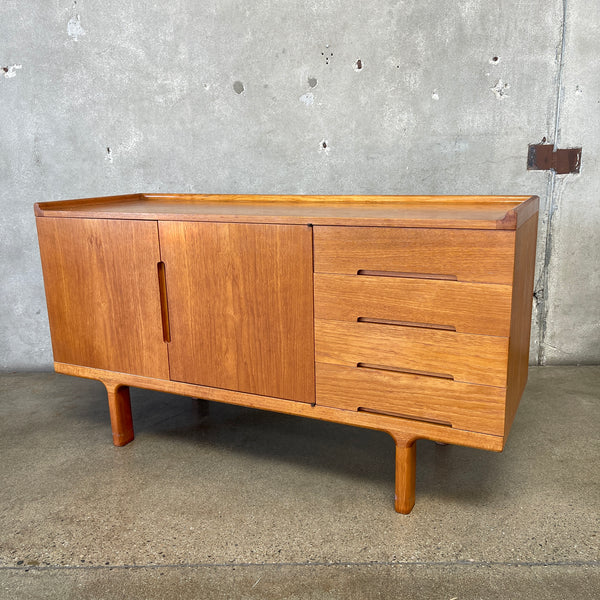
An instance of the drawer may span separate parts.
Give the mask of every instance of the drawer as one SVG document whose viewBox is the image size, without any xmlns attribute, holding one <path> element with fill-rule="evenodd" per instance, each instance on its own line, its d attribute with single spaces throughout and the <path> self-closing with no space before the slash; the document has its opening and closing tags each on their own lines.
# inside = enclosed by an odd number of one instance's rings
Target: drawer
<svg viewBox="0 0 600 600">
<path fill-rule="evenodd" d="M 508 337 L 510 328 L 511 285 L 485 284 L 401 277 L 382 277 L 378 276 L 323 274 L 314 275 L 315 318 L 332 320 L 355 321 L 362 319 L 390 320 L 416 324 L 423 324 L 440 329 L 447 329 L 459 332 Z"/>
<path fill-rule="evenodd" d="M 424 328 L 362 322 L 319 320 L 315 321 L 316 362 L 321 362 L 355 367 L 359 364 L 375 365 L 405 371 L 417 371 L 453 380 L 494 386 L 505 387 L 507 378 L 508 338 L 468 334 Z"/>
<path fill-rule="evenodd" d="M 363 368 L 316 363 L 316 404 L 354 411 L 361 411 L 392 415 L 422 421 L 432 422 L 460 429 L 495 435 L 504 435 L 504 403 L 506 391 L 502 388 L 463 383 L 437 378 Z"/>
<path fill-rule="evenodd" d="M 374 227 L 340 227 L 314 226 L 314 272 L 326 273 L 357 274 L 360 270 L 410 274 L 462 281 L 511 284 L 513 277 L 513 262 L 515 238 L 515 231 L 497 231 Z"/>
</svg>

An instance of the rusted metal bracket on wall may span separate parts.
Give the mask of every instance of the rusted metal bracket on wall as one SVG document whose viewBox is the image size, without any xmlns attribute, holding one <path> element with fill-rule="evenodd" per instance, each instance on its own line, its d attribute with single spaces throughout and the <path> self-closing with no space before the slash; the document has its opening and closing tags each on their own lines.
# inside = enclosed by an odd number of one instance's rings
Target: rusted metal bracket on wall
<svg viewBox="0 0 600 600">
<path fill-rule="evenodd" d="M 529 145 L 528 153 L 527 166 L 527 170 L 548 170 L 552 169 L 558 174 L 579 173 L 580 171 L 582 148 L 554 149 L 553 144 L 536 144 L 534 145 Z"/>
</svg>

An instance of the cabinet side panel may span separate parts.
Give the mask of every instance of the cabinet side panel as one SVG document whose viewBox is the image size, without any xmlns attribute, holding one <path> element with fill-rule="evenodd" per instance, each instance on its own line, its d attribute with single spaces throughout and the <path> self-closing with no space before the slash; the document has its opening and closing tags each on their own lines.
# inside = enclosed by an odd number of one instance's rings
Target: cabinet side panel
<svg viewBox="0 0 600 600">
<path fill-rule="evenodd" d="M 163 340 L 157 272 L 159 257 L 157 222 L 37 217 L 37 224 L 54 356 L 56 362 L 66 363 L 151 377 L 168 379 L 168 359 L 166 345 Z"/>
<path fill-rule="evenodd" d="M 314 402 L 314 357 L 311 228 L 304 226 L 216 223 L 159 222 L 161 255 L 165 263 L 171 335 L 169 354 L 172 380 L 306 402 Z"/>
<path fill-rule="evenodd" d="M 528 376 L 529 347 L 531 324 L 537 230 L 538 214 L 536 213 L 515 231 L 515 251 L 514 284 L 511 308 L 511 324 L 509 342 L 508 375 L 507 403 L 505 417 L 505 436 L 508 434 L 516 413 Z"/>
</svg>

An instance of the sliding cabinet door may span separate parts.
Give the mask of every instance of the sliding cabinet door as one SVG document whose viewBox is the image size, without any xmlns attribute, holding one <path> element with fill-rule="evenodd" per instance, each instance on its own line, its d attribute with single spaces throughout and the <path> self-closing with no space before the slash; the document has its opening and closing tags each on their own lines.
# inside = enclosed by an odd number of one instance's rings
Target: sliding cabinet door
<svg viewBox="0 0 600 600">
<path fill-rule="evenodd" d="M 157 222 L 151 221 L 38 217 L 37 222 L 54 356 L 54 361 L 163 379 L 169 379 L 167 348 L 163 333 L 157 264 L 160 260 L 159 252 Z"/>
<path fill-rule="evenodd" d="M 314 358 L 312 268 L 312 230 L 308 226 L 182 222 L 159 222 L 161 258 L 165 264 L 170 330 L 169 354 L 171 379 L 215 387 L 306 402 L 314 402 Z"/>
</svg>

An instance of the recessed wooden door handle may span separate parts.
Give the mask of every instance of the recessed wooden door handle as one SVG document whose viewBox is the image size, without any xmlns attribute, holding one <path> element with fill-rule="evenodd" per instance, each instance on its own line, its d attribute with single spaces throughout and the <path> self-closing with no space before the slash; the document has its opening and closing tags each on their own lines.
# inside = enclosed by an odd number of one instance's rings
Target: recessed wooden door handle
<svg viewBox="0 0 600 600">
<path fill-rule="evenodd" d="M 164 342 L 170 342 L 171 338 L 169 320 L 168 306 L 167 299 L 166 276 L 165 263 L 161 261 L 157 263 L 159 288 L 163 337 Z"/>
</svg>

